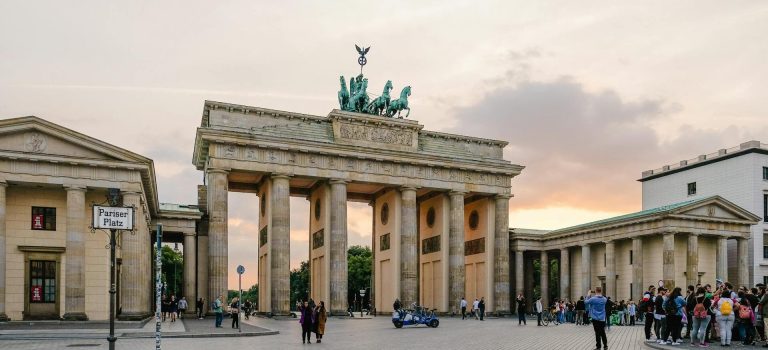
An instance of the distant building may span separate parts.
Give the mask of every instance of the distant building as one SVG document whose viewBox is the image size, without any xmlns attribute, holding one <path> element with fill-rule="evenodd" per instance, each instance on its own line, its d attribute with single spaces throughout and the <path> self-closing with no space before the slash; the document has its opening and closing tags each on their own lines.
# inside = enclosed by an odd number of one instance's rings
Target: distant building
<svg viewBox="0 0 768 350">
<path fill-rule="evenodd" d="M 640 180 L 642 184 L 642 199 L 643 209 L 653 208 L 687 200 L 693 200 L 718 195 L 762 218 L 759 223 L 752 226 L 748 246 L 749 275 L 750 285 L 759 282 L 768 283 L 768 226 L 766 222 L 768 218 L 768 145 L 757 141 L 750 141 L 728 149 L 721 149 L 714 153 L 702 155 L 654 170 L 644 171 Z M 729 241 L 728 246 L 728 276 L 717 276 L 730 281 L 737 281 L 737 247 L 735 241 Z"/>
</svg>

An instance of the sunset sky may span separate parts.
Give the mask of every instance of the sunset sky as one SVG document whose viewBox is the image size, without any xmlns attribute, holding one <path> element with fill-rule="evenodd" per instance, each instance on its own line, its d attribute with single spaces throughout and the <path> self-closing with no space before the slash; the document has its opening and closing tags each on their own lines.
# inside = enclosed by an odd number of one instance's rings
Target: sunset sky
<svg viewBox="0 0 768 350">
<path fill-rule="evenodd" d="M 768 1 L 751 1 L 382 1 L 365 4 L 360 1 L 28 1 L 0 1 L 0 118 L 34 115 L 154 159 L 161 202 L 194 203 L 203 175 L 191 163 L 194 137 L 206 99 L 324 116 L 337 105 L 338 77 L 359 72 L 354 44 L 371 46 L 365 73 L 370 82 L 369 92 L 376 93 L 391 79 L 397 92 L 405 85 L 413 86 L 411 117 L 432 130 L 506 140 L 505 159 L 527 167 L 513 182 L 509 226 L 551 230 L 641 209 L 640 172 L 754 139 L 768 143 Z M 245 265 L 244 286 L 256 281 L 258 202 L 253 195 L 230 193 L 229 226 L 230 288 L 237 288 L 235 265 Z M 291 266 L 308 258 L 308 201 L 298 197 L 291 200 Z M 349 203 L 349 244 L 370 244 L 370 206 Z"/>
</svg>

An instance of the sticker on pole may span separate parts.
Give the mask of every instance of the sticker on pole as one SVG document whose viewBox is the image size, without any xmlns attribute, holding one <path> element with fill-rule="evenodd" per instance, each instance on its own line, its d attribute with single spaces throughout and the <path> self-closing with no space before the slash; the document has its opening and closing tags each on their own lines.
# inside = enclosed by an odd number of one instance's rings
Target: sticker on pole
<svg viewBox="0 0 768 350">
<path fill-rule="evenodd" d="M 238 265 L 237 269 L 237 273 L 241 275 L 244 274 L 245 270 L 245 269 L 242 265 Z"/>
<path fill-rule="evenodd" d="M 112 207 L 93 205 L 93 223 L 92 225 L 94 229 L 108 229 L 129 230 L 133 230 L 134 216 L 134 207 Z"/>
</svg>

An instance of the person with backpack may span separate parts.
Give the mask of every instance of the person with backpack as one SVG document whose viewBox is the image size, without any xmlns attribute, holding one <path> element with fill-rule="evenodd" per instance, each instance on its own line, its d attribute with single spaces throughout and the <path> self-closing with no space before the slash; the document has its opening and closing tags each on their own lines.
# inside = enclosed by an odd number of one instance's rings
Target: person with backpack
<svg viewBox="0 0 768 350">
<path fill-rule="evenodd" d="M 734 313 L 734 306 L 735 302 L 731 297 L 731 291 L 724 289 L 713 310 L 715 313 L 720 332 L 720 338 L 721 346 L 731 346 L 732 330 L 735 318 Z"/>
<path fill-rule="evenodd" d="M 699 287 L 693 297 L 694 305 L 691 310 L 692 317 L 691 322 L 692 326 L 690 334 L 691 342 L 692 346 L 698 345 L 702 347 L 707 347 L 706 338 L 706 333 L 710 320 L 710 316 L 708 311 L 711 306 L 711 301 L 706 296 L 706 291 L 704 287 Z"/>
<path fill-rule="evenodd" d="M 755 336 L 754 327 L 755 315 L 749 299 L 743 291 L 738 292 L 740 299 L 736 315 L 737 319 L 736 323 L 738 327 L 739 335 L 744 345 L 754 345 L 754 340 Z"/>
<path fill-rule="evenodd" d="M 683 309 L 685 305 L 685 300 L 681 294 L 682 289 L 676 286 L 664 304 L 664 310 L 666 314 L 668 331 L 672 338 L 672 342 L 666 344 L 675 345 L 679 345 L 681 337 L 682 325 Z"/>
<path fill-rule="evenodd" d="M 664 303 L 667 299 L 666 295 L 667 291 L 664 287 L 658 287 L 658 294 L 654 300 L 654 316 L 655 321 L 654 326 L 658 344 L 666 344 L 666 341 L 669 335 L 668 330 L 667 323 L 666 314 L 664 310 Z"/>
<path fill-rule="evenodd" d="M 576 302 L 575 309 L 576 315 L 575 317 L 576 325 L 583 325 L 586 323 L 584 322 L 585 314 L 584 316 L 585 310 L 585 305 L 584 298 L 582 295 L 579 300 Z"/>
</svg>

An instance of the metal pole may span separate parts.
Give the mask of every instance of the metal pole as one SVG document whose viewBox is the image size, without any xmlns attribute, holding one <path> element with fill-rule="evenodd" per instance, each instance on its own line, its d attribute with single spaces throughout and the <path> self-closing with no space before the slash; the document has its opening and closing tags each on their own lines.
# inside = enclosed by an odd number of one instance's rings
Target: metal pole
<svg viewBox="0 0 768 350">
<path fill-rule="evenodd" d="M 162 287 L 161 272 L 162 264 L 161 260 L 162 252 L 161 254 L 162 232 L 162 224 L 157 224 L 156 235 L 156 256 L 155 260 L 156 268 L 155 274 L 156 282 L 156 293 L 155 302 L 156 312 L 155 310 L 156 326 L 155 336 L 156 344 L 156 350 L 161 350 L 161 299 Z"/>
<path fill-rule="evenodd" d="M 109 292 L 110 296 L 110 301 L 109 336 L 107 339 L 109 343 L 109 350 L 114 350 L 116 339 L 114 331 L 115 314 L 116 294 L 116 229 L 110 229 L 110 262 L 111 266 L 110 275 L 110 288 Z"/>
<path fill-rule="evenodd" d="M 240 315 L 242 312 L 242 288 L 241 286 L 242 274 L 238 274 L 239 276 L 238 288 L 239 292 L 238 305 L 237 303 L 238 309 L 238 314 L 237 312 L 238 322 L 238 332 L 241 333 L 241 329 L 240 322 L 241 320 Z"/>
</svg>

